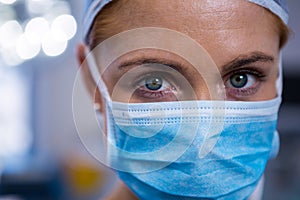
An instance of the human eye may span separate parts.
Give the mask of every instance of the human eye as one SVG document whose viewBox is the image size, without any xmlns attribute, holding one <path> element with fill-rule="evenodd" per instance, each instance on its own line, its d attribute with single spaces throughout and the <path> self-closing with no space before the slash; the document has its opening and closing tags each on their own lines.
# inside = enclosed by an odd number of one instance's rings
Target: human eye
<svg viewBox="0 0 300 200">
<path fill-rule="evenodd" d="M 187 78 L 188 77 L 184 70 L 182 70 L 185 66 L 180 63 L 170 59 L 147 59 L 143 58 L 137 60 L 133 59 L 120 62 L 120 64 L 116 65 L 118 70 L 114 72 L 115 76 L 113 78 L 111 94 L 114 101 L 136 103 L 161 102 L 178 101 L 182 101 L 195 99 L 196 97 L 194 90 L 190 82 Z"/>
<path fill-rule="evenodd" d="M 134 96 L 137 98 L 142 99 L 146 101 L 177 101 L 177 88 L 176 84 L 175 84 L 172 76 L 168 74 L 164 74 L 163 72 L 152 72 L 145 75 L 138 79 L 135 85 L 136 90 L 135 88 Z"/>
<path fill-rule="evenodd" d="M 230 99 L 237 100 L 243 100 L 243 99 L 251 96 L 256 94 L 264 80 L 265 76 L 264 73 L 256 69 L 252 68 L 247 68 L 249 69 L 240 69 L 236 71 L 230 72 L 227 76 L 226 74 L 225 85 L 227 97 Z"/>
</svg>

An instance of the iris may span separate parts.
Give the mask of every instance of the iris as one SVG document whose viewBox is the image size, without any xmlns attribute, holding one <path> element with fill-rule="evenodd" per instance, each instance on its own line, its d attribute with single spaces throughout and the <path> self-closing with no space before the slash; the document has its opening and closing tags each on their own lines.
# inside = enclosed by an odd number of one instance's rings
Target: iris
<svg viewBox="0 0 300 200">
<path fill-rule="evenodd" d="M 163 84 L 163 82 L 161 78 L 155 77 L 149 77 L 151 78 L 147 78 L 145 81 L 145 85 L 147 89 L 152 90 L 157 90 L 161 89 L 161 88 Z"/>
<path fill-rule="evenodd" d="M 246 74 L 236 74 L 232 76 L 231 75 L 230 81 L 231 85 L 236 88 L 242 88 L 246 86 L 248 82 L 248 78 Z"/>
</svg>

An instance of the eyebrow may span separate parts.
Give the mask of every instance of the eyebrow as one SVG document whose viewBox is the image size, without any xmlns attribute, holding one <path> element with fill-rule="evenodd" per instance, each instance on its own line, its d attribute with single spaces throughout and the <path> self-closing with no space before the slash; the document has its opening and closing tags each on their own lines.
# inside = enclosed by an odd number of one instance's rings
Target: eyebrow
<svg viewBox="0 0 300 200">
<path fill-rule="evenodd" d="M 229 62 L 224 65 L 222 65 L 222 71 L 227 71 L 225 72 L 232 71 L 243 66 L 252 64 L 258 62 L 265 62 L 265 63 L 269 62 L 274 63 L 274 57 L 261 52 L 253 52 L 247 55 L 241 55 Z"/>
<path fill-rule="evenodd" d="M 183 74 L 188 70 L 188 67 L 186 67 L 181 63 L 176 62 L 167 60 L 166 59 L 158 58 L 138 58 L 138 59 L 125 62 L 118 66 L 118 67 L 120 70 L 124 70 L 124 68 L 131 66 L 135 66 L 147 64 L 160 64 L 165 65 L 174 69 L 179 72 Z"/>
</svg>

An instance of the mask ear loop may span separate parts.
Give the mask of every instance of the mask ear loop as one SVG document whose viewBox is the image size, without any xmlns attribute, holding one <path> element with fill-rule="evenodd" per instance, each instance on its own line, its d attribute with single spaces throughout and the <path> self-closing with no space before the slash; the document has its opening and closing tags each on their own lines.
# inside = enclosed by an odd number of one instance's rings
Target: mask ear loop
<svg viewBox="0 0 300 200">
<path fill-rule="evenodd" d="M 107 155 L 106 160 L 110 163 L 111 148 L 112 150 L 116 145 L 113 138 L 114 136 L 109 133 L 114 133 L 110 130 L 114 128 L 113 127 L 112 124 L 114 123 L 109 120 L 114 120 L 112 114 L 112 101 L 109 94 L 108 90 L 100 74 L 101 74 L 99 69 L 97 66 L 93 53 L 92 54 L 86 46 L 85 50 L 86 56 L 86 61 L 87 63 L 93 78 L 96 84 L 97 89 L 105 100 L 106 112 L 104 113 L 106 116 L 106 123 L 107 143 Z M 104 117 L 102 113 L 100 117 L 98 115 L 98 118 L 102 120 L 102 123 L 104 121 L 103 117 Z"/>
<path fill-rule="evenodd" d="M 85 48 L 86 57 L 86 61 L 88 65 L 93 78 L 95 82 L 97 87 L 96 89 L 99 90 L 99 91 L 102 96 L 107 102 L 107 103 L 110 107 L 111 103 L 111 99 L 107 88 L 100 74 L 100 72 L 98 68 L 95 60 L 94 57 L 93 53 L 90 52 L 88 47 Z"/>
</svg>

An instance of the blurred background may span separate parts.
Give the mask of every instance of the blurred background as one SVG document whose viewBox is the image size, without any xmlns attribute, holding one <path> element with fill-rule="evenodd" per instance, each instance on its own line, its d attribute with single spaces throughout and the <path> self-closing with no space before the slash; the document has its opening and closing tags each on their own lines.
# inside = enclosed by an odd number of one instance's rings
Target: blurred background
<svg viewBox="0 0 300 200">
<path fill-rule="evenodd" d="M 105 195 L 115 183 L 115 177 L 110 170 L 101 165 L 85 148 L 80 139 L 73 120 L 72 105 L 72 97 L 73 87 L 77 74 L 77 65 L 75 53 L 76 46 L 81 40 L 81 17 L 84 1 L 58 0 L 0 0 L 0 199 L 59 200 L 73 199 L 92 200 L 99 199 Z M 278 127 L 281 139 L 281 148 L 278 158 L 269 162 L 265 176 L 266 180 L 264 198 L 265 200 L 300 199 L 300 69 L 300 1 L 290 0 L 290 26 L 294 33 L 284 51 L 284 71 L 285 81 L 284 101 L 281 109 Z M 87 123 L 86 127 L 82 127 L 87 134 L 85 138 L 94 138 L 92 129 Z M 99 140 L 90 139 L 89 143 L 92 147 L 100 144 Z M 85 98 L 86 94 L 82 91 L 82 105 L 91 103 Z"/>
</svg>

